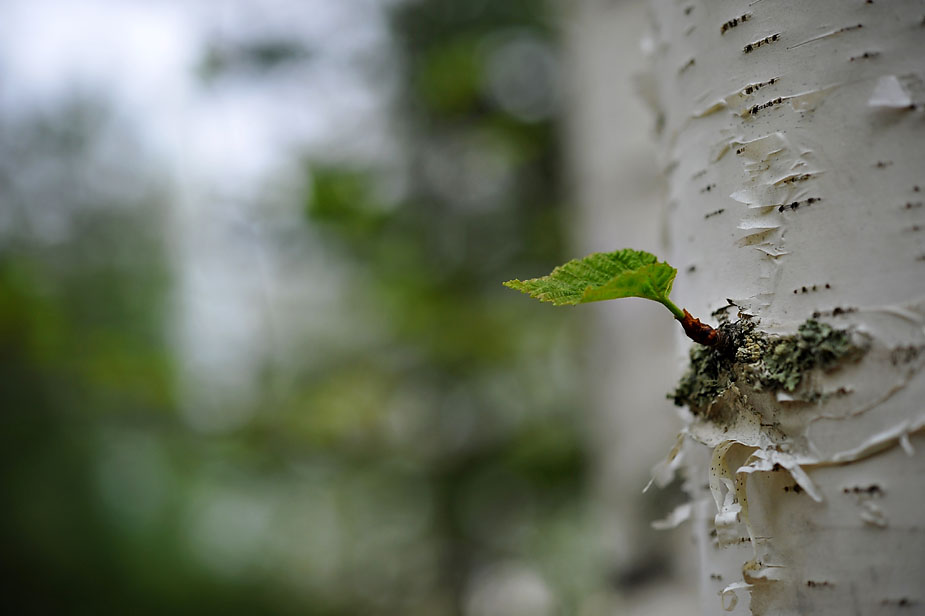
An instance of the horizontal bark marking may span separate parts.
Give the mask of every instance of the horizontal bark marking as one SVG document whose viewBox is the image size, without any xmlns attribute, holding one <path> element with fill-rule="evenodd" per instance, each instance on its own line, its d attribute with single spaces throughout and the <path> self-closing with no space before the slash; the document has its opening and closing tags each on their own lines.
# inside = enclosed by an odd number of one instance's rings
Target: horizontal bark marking
<svg viewBox="0 0 925 616">
<path fill-rule="evenodd" d="M 732 19 L 722 24 L 721 29 L 721 35 L 723 35 L 729 30 L 736 27 L 742 23 L 748 21 L 752 17 L 751 13 L 746 13 L 738 17 Z"/>
<path fill-rule="evenodd" d="M 857 30 L 863 28 L 863 24 L 859 23 L 857 25 L 847 26 L 806 40 L 789 47 L 787 47 L 788 50 L 796 48 L 806 44 L 851 31 Z"/>
<path fill-rule="evenodd" d="M 760 47 L 765 46 L 778 41 L 782 33 L 775 33 L 764 38 L 745 45 L 743 49 L 743 53 L 750 53 Z"/>
</svg>

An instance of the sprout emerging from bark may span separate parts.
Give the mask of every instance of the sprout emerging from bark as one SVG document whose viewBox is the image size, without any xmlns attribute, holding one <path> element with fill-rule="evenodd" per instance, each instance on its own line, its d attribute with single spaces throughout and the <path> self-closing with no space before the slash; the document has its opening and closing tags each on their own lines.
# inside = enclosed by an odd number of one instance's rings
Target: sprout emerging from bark
<svg viewBox="0 0 925 616">
<path fill-rule="evenodd" d="M 555 268 L 549 275 L 524 281 L 512 280 L 504 283 L 507 287 L 524 292 L 537 299 L 557 305 L 572 305 L 619 298 L 636 297 L 652 300 L 664 305 L 680 323 L 688 337 L 699 344 L 726 352 L 732 352 L 730 342 L 721 330 L 716 329 L 694 317 L 685 309 L 681 309 L 670 300 L 669 295 L 677 270 L 665 262 L 659 262 L 656 256 L 647 252 L 627 249 L 606 253 L 595 253 L 580 259 L 575 259 Z"/>
</svg>

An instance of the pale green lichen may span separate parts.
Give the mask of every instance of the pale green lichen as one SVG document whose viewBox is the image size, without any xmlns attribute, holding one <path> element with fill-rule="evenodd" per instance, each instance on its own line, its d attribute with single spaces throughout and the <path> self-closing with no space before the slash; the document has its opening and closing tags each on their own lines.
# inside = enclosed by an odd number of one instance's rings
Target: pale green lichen
<svg viewBox="0 0 925 616">
<path fill-rule="evenodd" d="M 784 337 L 773 340 L 763 358 L 765 372 L 762 376 L 762 383 L 769 389 L 782 389 L 788 392 L 795 391 L 806 371 L 817 369 L 828 372 L 842 362 L 858 358 L 863 352 L 863 348 L 854 343 L 849 332 L 845 330 L 838 330 L 827 324 L 811 319 L 800 326 L 796 335 Z"/>
<path fill-rule="evenodd" d="M 755 321 L 743 319 L 734 323 L 724 322 L 718 328 L 733 340 L 734 355 L 695 344 L 690 353 L 690 366 L 675 391 L 668 395 L 679 406 L 688 406 L 696 415 L 705 412 L 715 400 L 734 384 L 745 381 L 754 391 L 782 391 L 792 394 L 798 391 L 797 399 L 814 402 L 820 398 L 819 392 L 801 390 L 800 386 L 809 371 L 830 371 L 845 362 L 857 359 L 865 352 L 864 346 L 856 341 L 849 331 L 836 329 L 827 324 L 811 319 L 802 324 L 795 334 L 787 336 L 772 336 L 758 330 Z"/>
</svg>

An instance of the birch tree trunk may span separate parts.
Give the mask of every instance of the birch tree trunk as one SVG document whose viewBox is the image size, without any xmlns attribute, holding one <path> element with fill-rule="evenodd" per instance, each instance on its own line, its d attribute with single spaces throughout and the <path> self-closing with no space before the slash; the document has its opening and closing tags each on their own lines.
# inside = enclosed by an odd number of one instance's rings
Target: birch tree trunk
<svg viewBox="0 0 925 616">
<path fill-rule="evenodd" d="M 680 270 L 673 297 L 701 318 L 732 302 L 770 334 L 790 334 L 811 317 L 849 331 L 867 350 L 863 358 L 826 373 L 807 374 L 796 395 L 773 394 L 740 381 L 720 396 L 708 414 L 691 415 L 681 449 L 700 557 L 702 613 L 775 614 L 874 614 L 925 612 L 925 379 L 925 206 L 925 3 L 918 1 L 817 0 L 798 4 L 781 0 L 697 1 L 653 0 L 652 89 L 659 119 L 662 162 L 669 184 L 668 211 L 673 263 Z"/>
</svg>

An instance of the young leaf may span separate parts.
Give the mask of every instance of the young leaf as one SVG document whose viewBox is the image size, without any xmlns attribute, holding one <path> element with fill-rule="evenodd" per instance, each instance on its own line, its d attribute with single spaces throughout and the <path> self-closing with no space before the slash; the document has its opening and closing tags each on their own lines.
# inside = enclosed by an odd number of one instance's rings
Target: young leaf
<svg viewBox="0 0 925 616">
<path fill-rule="evenodd" d="M 524 292 L 542 301 L 550 302 L 556 305 L 569 305 L 627 297 L 639 297 L 659 302 L 667 308 L 681 324 L 687 336 L 698 343 L 718 350 L 725 355 L 735 354 L 735 341 L 720 328 L 716 329 L 694 317 L 686 310 L 682 310 L 670 300 L 669 296 L 677 270 L 650 253 L 628 249 L 607 253 L 595 253 L 581 259 L 576 259 L 554 269 L 549 275 L 524 281 L 513 280 L 503 283 L 507 287 Z"/>
<path fill-rule="evenodd" d="M 658 262 L 657 257 L 647 252 L 625 249 L 609 253 L 595 253 L 581 259 L 576 259 L 556 268 L 547 276 L 524 281 L 514 280 L 503 283 L 508 287 L 528 294 L 542 301 L 550 302 L 556 305 L 569 305 L 627 297 L 639 297 L 659 302 L 669 308 L 676 318 L 682 319 L 684 315 L 668 298 L 677 270 L 664 262 Z"/>
</svg>

